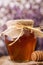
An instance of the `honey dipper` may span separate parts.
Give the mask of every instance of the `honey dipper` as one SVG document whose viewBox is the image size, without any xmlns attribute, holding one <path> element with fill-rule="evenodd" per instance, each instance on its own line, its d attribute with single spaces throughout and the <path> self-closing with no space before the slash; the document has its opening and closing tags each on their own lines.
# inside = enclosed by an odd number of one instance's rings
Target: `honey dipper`
<svg viewBox="0 0 43 65">
<path fill-rule="evenodd" d="M 31 56 L 31 60 L 34 61 L 43 61 L 43 51 L 34 51 Z"/>
</svg>

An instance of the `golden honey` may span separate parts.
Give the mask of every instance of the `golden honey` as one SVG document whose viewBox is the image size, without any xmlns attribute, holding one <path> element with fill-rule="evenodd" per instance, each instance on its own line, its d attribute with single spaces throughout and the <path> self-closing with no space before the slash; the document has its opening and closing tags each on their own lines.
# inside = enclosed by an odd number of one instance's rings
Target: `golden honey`
<svg viewBox="0 0 43 65">
<path fill-rule="evenodd" d="M 33 31 L 32 33 L 30 29 L 30 31 L 26 30 L 26 33 L 25 33 L 21 36 L 19 38 L 15 43 L 10 46 L 8 45 L 14 41 L 9 40 L 8 36 L 5 36 L 5 41 L 8 51 L 8 52 L 10 56 L 11 60 L 18 61 L 30 61 L 31 59 L 31 55 L 32 53 L 35 49 L 36 43 L 36 39 Z M 16 38 L 15 37 L 15 39 L 16 39 Z"/>
</svg>

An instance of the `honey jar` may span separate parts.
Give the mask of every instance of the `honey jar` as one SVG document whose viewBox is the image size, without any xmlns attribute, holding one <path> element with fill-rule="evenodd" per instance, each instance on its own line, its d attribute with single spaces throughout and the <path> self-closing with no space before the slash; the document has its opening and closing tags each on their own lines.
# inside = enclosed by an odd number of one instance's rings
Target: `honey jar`
<svg viewBox="0 0 43 65">
<path fill-rule="evenodd" d="M 39 36 L 39 32 L 41 33 L 41 31 L 38 31 L 38 29 L 36 29 L 30 26 L 27 26 L 23 24 L 19 24 L 15 26 L 13 25 L 13 26 L 11 26 L 8 29 L 3 32 L 3 34 L 5 38 L 5 42 L 8 50 L 8 52 L 11 59 L 11 60 L 14 60 L 14 61 L 30 61 L 31 60 L 31 54 L 32 54 L 32 52 L 35 50 L 35 47 L 36 47 L 36 41 L 37 41 L 37 38 L 36 37 L 37 35 Z M 36 31 L 37 31 L 37 34 L 36 34 Z M 41 34 L 40 36 L 42 36 Z M 42 33 L 43 34 L 43 33 Z M 36 35 L 35 34 L 36 34 Z"/>
</svg>

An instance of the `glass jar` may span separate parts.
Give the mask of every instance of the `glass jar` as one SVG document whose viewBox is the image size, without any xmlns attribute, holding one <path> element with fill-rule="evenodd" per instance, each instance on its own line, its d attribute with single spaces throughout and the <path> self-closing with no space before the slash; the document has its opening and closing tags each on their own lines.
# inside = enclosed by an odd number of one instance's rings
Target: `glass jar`
<svg viewBox="0 0 43 65">
<path fill-rule="evenodd" d="M 26 24 L 25 25 L 21 23 L 21 24 L 18 24 L 16 23 L 17 25 L 15 26 L 14 25 L 9 27 L 9 26 L 8 29 L 3 32 L 3 35 L 4 35 L 5 39 L 4 41 L 5 41 L 6 45 L 7 46 L 8 52 L 9 53 L 11 60 L 14 60 L 14 61 L 20 61 L 21 63 L 22 61 L 30 61 L 31 60 L 31 55 L 33 51 L 35 50 L 35 47 L 36 47 L 37 38 L 39 36 L 40 37 L 40 36 L 43 36 L 42 34 L 43 34 L 40 30 L 37 29 L 32 27 L 32 26 L 28 26 Z M 18 21 L 17 19 L 16 21 Z M 23 19 L 22 22 L 23 22 Z M 20 23 L 21 21 L 19 22 Z M 25 22 L 24 22 L 25 23 Z"/>
</svg>

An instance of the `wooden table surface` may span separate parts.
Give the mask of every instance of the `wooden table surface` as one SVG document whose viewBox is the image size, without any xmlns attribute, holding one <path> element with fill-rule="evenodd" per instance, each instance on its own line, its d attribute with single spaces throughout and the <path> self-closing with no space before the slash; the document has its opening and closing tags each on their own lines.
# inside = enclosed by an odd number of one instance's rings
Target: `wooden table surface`
<svg viewBox="0 0 43 65">
<path fill-rule="evenodd" d="M 0 57 L 0 65 L 43 65 L 43 62 L 34 62 L 36 61 L 24 62 L 20 63 L 11 61 L 9 57 L 10 56 L 2 56 L 4 57 Z"/>
</svg>

